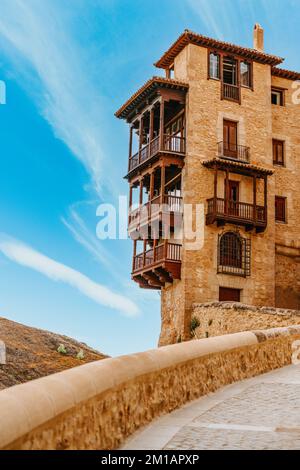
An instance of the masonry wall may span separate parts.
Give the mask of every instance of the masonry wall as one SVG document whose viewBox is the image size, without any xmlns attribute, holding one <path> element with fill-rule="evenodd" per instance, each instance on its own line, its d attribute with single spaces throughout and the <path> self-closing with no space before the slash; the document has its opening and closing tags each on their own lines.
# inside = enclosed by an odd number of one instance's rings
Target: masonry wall
<svg viewBox="0 0 300 470">
<path fill-rule="evenodd" d="M 193 318 L 197 318 L 200 324 L 196 329 L 194 337 L 198 339 L 227 334 L 235 333 L 255 328 L 259 330 L 278 327 L 286 327 L 292 325 L 300 325 L 300 311 L 285 309 L 278 309 L 267 307 L 260 308 L 242 304 L 229 302 L 212 302 L 214 303 L 194 304 L 193 309 Z"/>
<path fill-rule="evenodd" d="M 85 365 L 7 389 L 0 392 L 0 450 L 111 450 L 119 447 L 128 436 L 157 417 L 175 410 L 190 401 L 215 391 L 225 385 L 248 378 L 291 364 L 293 355 L 293 343 L 300 339 L 300 328 L 295 326 L 290 328 L 273 330 L 246 332 L 174 345 L 142 353 L 105 360 Z"/>
<path fill-rule="evenodd" d="M 299 186 L 300 166 L 300 105 L 297 90 L 294 86 L 293 81 L 277 77 L 272 77 L 272 85 L 285 89 L 285 106 L 272 106 L 272 134 L 273 138 L 281 140 L 285 142 L 285 166 L 274 166 L 275 174 L 275 195 L 287 197 L 287 223 L 276 222 L 276 306 L 283 307 L 300 309 L 300 238 L 299 234 L 300 206 L 300 190 Z"/>
<path fill-rule="evenodd" d="M 272 146 L 272 113 L 270 101 L 271 71 L 270 66 L 254 63 L 254 90 L 242 88 L 242 105 L 221 99 L 221 82 L 207 79 L 207 49 L 189 44 L 175 59 L 175 78 L 189 83 L 186 111 L 187 154 L 183 171 L 183 200 L 185 204 L 203 204 L 206 212 L 207 200 L 213 196 L 213 172 L 202 165 L 203 161 L 217 157 L 217 143 L 223 140 L 223 119 L 238 121 L 238 144 L 250 147 L 251 163 L 273 169 Z M 227 224 L 224 229 L 213 226 L 204 226 L 204 243 L 191 245 L 187 239 L 183 243 L 183 251 L 181 287 L 177 284 L 166 288 L 162 294 L 162 317 L 168 316 L 167 298 L 173 298 L 176 304 L 176 297 L 184 292 L 184 325 L 173 325 L 178 330 L 175 336 L 187 339 L 189 334 L 188 327 L 190 323 L 193 303 L 219 301 L 219 287 L 227 287 L 241 289 L 241 302 L 259 306 L 267 305 L 275 307 L 275 231 L 274 214 L 275 178 L 270 177 L 268 184 L 268 229 L 263 233 L 246 233 L 243 227 L 238 228 L 241 235 L 252 239 L 252 276 L 246 279 L 235 276 L 217 274 L 217 255 L 218 235 L 224 230 L 236 229 L 236 226 Z M 241 180 L 241 202 L 253 203 L 253 191 L 251 179 L 230 173 L 230 178 Z M 224 194 L 224 174 L 219 173 L 218 192 L 220 196 Z M 262 202 L 263 192 L 261 183 L 258 185 L 258 203 Z M 164 331 L 160 339 L 164 344 Z"/>
</svg>

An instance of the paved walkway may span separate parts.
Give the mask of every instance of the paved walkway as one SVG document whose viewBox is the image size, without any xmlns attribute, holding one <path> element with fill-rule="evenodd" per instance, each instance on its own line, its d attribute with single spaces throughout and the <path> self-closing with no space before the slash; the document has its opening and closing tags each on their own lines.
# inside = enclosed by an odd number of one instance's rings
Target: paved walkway
<svg viewBox="0 0 300 470">
<path fill-rule="evenodd" d="M 300 366 L 289 366 L 274 372 L 228 386 L 215 393 L 200 399 L 170 414 L 159 419 L 129 439 L 122 449 L 165 450 L 243 449 L 260 450 L 269 449 L 300 449 Z"/>
</svg>

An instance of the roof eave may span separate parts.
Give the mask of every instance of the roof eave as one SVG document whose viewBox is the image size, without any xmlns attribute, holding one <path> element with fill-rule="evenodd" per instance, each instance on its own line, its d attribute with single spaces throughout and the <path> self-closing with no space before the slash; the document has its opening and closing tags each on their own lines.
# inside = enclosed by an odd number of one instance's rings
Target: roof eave
<svg viewBox="0 0 300 470">
<path fill-rule="evenodd" d="M 154 64 L 157 68 L 168 69 L 173 63 L 175 58 L 184 48 L 187 44 L 195 44 L 203 47 L 219 49 L 229 53 L 235 53 L 244 56 L 248 56 L 250 59 L 265 63 L 273 66 L 281 64 L 284 60 L 283 58 L 264 53 L 256 50 L 239 46 L 197 34 L 190 31 L 185 31 L 173 44 L 158 61 Z"/>
</svg>

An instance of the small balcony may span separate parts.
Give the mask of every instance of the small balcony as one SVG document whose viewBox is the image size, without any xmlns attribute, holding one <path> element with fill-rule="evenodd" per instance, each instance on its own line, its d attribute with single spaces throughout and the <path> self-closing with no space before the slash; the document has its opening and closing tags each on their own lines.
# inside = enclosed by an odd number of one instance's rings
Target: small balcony
<svg viewBox="0 0 300 470">
<path fill-rule="evenodd" d="M 240 103 L 241 95 L 241 91 L 240 86 L 234 85 L 232 84 L 222 83 L 222 87 L 223 99 Z"/>
<path fill-rule="evenodd" d="M 219 198 L 212 198 L 208 200 L 208 208 L 206 218 L 206 224 L 209 225 L 217 222 L 218 226 L 230 223 L 244 226 L 249 230 L 256 228 L 257 233 L 258 232 L 264 231 L 267 225 L 267 217 L 266 208 L 263 206 L 240 202 L 236 202 Z"/>
<path fill-rule="evenodd" d="M 164 134 L 162 140 L 159 135 L 150 142 L 140 149 L 141 150 L 129 158 L 129 162 L 128 171 L 129 174 L 134 170 L 143 165 L 149 162 L 161 152 L 166 153 L 182 156 L 184 156 L 186 151 L 185 147 L 185 138 L 180 136 Z"/>
<path fill-rule="evenodd" d="M 157 196 L 140 207 L 132 211 L 129 216 L 129 222 L 128 231 L 131 238 L 136 239 L 136 233 L 144 234 L 146 229 L 147 234 L 151 228 L 156 229 L 157 223 L 166 225 L 166 228 L 172 231 L 176 228 L 180 229 L 182 224 L 182 216 L 183 210 L 182 201 L 182 197 L 165 194 L 163 197 Z M 162 233 L 163 228 L 158 226 L 159 233 Z"/>
<path fill-rule="evenodd" d="M 142 288 L 155 289 L 160 289 L 165 286 L 166 283 L 172 283 L 174 279 L 180 279 L 181 267 L 181 251 L 182 247 L 180 244 L 172 243 L 168 241 L 163 241 L 165 242 L 153 246 L 150 250 L 145 250 L 141 253 L 133 257 L 133 266 L 132 277 Z"/>
<path fill-rule="evenodd" d="M 232 143 L 222 142 L 217 143 L 218 152 L 217 156 L 220 158 L 223 158 L 241 162 L 246 163 L 250 163 L 250 148 L 246 146 L 238 145 Z"/>
</svg>

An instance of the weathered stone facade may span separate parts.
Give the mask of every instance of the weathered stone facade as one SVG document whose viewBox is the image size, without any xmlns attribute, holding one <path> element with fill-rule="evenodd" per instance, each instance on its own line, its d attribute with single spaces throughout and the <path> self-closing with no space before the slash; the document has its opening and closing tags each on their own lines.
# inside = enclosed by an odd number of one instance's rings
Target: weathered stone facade
<svg viewBox="0 0 300 470">
<path fill-rule="evenodd" d="M 255 328 L 259 330 L 276 327 L 285 327 L 289 325 L 300 325 L 300 311 L 267 307 L 255 307 L 238 303 L 213 302 L 202 304 L 194 304 L 192 316 L 198 320 L 199 324 L 194 333 L 194 337 L 198 339 L 250 330 Z"/>
<path fill-rule="evenodd" d="M 186 107 L 186 132 L 187 150 L 182 178 L 183 186 L 182 195 L 185 204 L 202 204 L 207 208 L 207 200 L 213 197 L 214 181 L 213 172 L 202 165 L 204 161 L 216 158 L 216 143 L 223 140 L 223 119 L 238 122 L 238 143 L 250 147 L 252 164 L 272 170 L 275 174 L 268 178 L 268 218 L 266 231 L 259 233 L 246 230 L 244 226 L 227 226 L 205 225 L 204 230 L 204 245 L 200 248 L 190 249 L 190 243 L 183 239 L 181 280 L 162 289 L 162 331 L 160 339 L 160 345 L 189 338 L 193 304 L 219 301 L 219 287 L 240 289 L 242 303 L 259 307 L 268 306 L 300 310 L 300 241 L 299 237 L 300 195 L 298 184 L 300 172 L 300 104 L 295 103 L 294 80 L 276 76 L 271 66 L 253 61 L 253 86 L 248 88 L 242 87 L 240 103 L 220 99 L 220 80 L 208 79 L 208 48 L 188 43 L 174 59 L 174 78 L 189 84 Z M 251 240 L 251 275 L 247 277 L 217 273 L 218 235 L 231 229 L 238 230 L 242 236 Z M 240 181 L 240 200 L 253 204 L 252 181 L 243 175 L 230 175 L 230 179 Z M 273 165 L 273 138 L 285 141 L 285 166 Z M 275 222 L 275 196 L 287 197 L 287 222 Z M 271 87 L 284 88 L 285 106 L 271 105 Z M 218 197 L 224 197 L 224 176 L 219 172 L 217 187 Z M 263 185 L 257 182 L 257 204 L 263 203 Z"/>
</svg>

